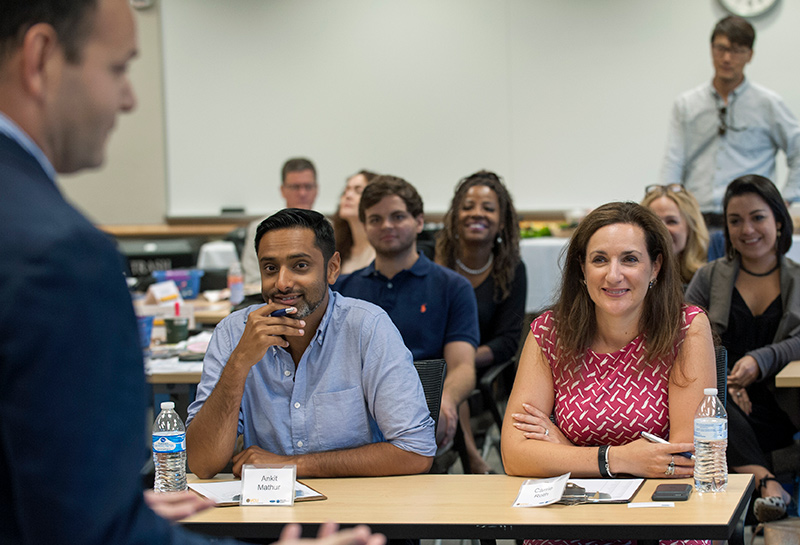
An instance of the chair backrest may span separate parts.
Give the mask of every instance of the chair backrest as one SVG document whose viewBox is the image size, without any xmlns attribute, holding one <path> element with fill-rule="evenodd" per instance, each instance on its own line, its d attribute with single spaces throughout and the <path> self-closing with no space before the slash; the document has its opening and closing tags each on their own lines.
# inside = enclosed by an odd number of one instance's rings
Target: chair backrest
<svg viewBox="0 0 800 545">
<path fill-rule="evenodd" d="M 723 346 L 720 345 L 715 347 L 716 370 L 717 376 L 717 386 L 718 396 L 724 408 L 726 407 L 727 385 L 727 376 L 728 372 L 727 365 L 727 349 Z"/>
<path fill-rule="evenodd" d="M 446 373 L 446 363 L 444 359 L 432 359 L 415 361 L 414 365 L 419 375 L 423 388 L 427 404 L 432 418 L 437 426 L 444 380 Z"/>
</svg>

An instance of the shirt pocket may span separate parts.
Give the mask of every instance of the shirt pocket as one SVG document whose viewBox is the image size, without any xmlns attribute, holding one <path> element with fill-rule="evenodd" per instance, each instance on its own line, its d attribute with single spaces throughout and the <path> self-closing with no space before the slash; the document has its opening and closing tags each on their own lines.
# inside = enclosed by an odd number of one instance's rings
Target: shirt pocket
<svg viewBox="0 0 800 545">
<path fill-rule="evenodd" d="M 361 387 L 354 387 L 346 390 L 314 394 L 315 432 L 322 450 L 331 450 L 353 448 L 367 444 L 372 442 L 369 424 L 367 407 Z"/>
</svg>

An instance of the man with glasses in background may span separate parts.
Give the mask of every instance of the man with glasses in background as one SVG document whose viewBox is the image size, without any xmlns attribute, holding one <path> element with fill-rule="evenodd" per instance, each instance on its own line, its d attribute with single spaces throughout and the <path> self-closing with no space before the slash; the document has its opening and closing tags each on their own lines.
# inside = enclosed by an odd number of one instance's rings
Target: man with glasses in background
<svg viewBox="0 0 800 545">
<path fill-rule="evenodd" d="M 679 95 L 674 104 L 666 154 L 661 173 L 661 185 L 682 184 L 697 198 L 709 229 L 723 227 L 722 198 L 729 182 L 743 174 L 759 174 L 775 180 L 775 157 L 779 149 L 786 153 L 789 172 L 782 196 L 789 201 L 800 198 L 800 126 L 791 112 L 777 94 L 746 79 L 743 70 L 752 58 L 755 31 L 751 24 L 741 17 L 729 16 L 717 22 L 711 37 L 711 53 L 715 73 L 712 81 Z"/>
<path fill-rule="evenodd" d="M 285 203 L 285 208 L 297 208 L 307 210 L 312 210 L 318 191 L 315 165 L 308 158 L 297 157 L 288 159 L 284 164 L 281 171 L 281 181 L 280 191 Z M 241 256 L 241 261 L 245 284 L 260 285 L 261 279 L 257 256 L 253 246 L 257 229 L 260 223 L 272 214 L 271 212 L 264 218 L 251 222 L 248 227 Z M 276 211 L 284 207 L 274 207 Z"/>
</svg>

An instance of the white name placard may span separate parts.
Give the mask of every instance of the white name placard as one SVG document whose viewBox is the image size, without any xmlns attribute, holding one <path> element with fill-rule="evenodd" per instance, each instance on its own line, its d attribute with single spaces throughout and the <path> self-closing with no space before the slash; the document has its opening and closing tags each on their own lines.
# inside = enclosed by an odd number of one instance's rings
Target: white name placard
<svg viewBox="0 0 800 545">
<path fill-rule="evenodd" d="M 265 505 L 293 505 L 295 495 L 294 486 L 296 475 L 296 465 L 290 465 L 281 466 L 245 464 L 242 470 L 242 485 L 240 501 L 240 505 L 244 506 Z"/>
</svg>

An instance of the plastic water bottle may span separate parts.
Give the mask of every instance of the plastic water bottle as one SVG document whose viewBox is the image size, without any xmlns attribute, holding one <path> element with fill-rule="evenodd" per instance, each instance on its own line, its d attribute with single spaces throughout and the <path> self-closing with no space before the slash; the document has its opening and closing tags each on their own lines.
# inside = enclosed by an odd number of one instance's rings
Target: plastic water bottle
<svg viewBox="0 0 800 545">
<path fill-rule="evenodd" d="M 153 438 L 153 456 L 155 468 L 155 476 L 154 491 L 159 492 L 165 492 L 182 491 L 187 489 L 186 474 L 186 450 L 185 427 L 179 416 L 175 411 L 173 402 L 161 402 L 161 411 L 155 421 L 152 434 Z"/>
<path fill-rule="evenodd" d="M 728 476 L 726 454 L 728 435 L 728 425 L 727 414 L 722 404 L 718 398 L 716 388 L 707 388 L 703 390 L 705 396 L 695 415 L 694 424 L 695 465 L 694 472 L 695 487 L 698 492 L 722 492 L 727 488 Z"/>
<path fill-rule="evenodd" d="M 229 299 L 232 305 L 237 305 L 244 300 L 244 287 L 242 267 L 239 261 L 234 261 L 229 268 L 227 278 L 230 295 Z"/>
</svg>

